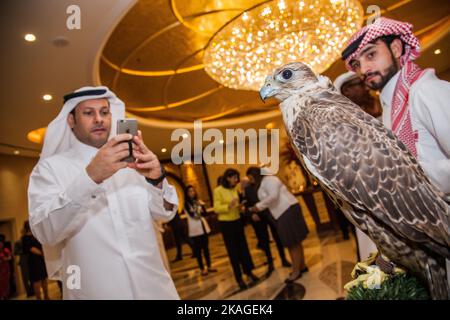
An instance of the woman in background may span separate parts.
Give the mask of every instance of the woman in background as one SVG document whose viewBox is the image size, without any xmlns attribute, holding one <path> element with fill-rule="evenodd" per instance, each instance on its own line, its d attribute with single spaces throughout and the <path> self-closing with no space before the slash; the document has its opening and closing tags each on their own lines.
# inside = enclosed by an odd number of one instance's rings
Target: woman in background
<svg viewBox="0 0 450 320">
<path fill-rule="evenodd" d="M 241 289 L 247 288 L 247 284 L 242 280 L 242 270 L 247 275 L 250 280 L 250 285 L 255 283 L 260 279 L 251 272 L 254 267 L 250 254 L 245 236 L 243 223 L 241 218 L 240 211 L 239 193 L 236 187 L 239 181 L 239 172 L 233 169 L 227 169 L 223 175 L 221 181 L 221 185 L 214 189 L 214 209 L 218 217 L 219 224 L 226 248 L 233 270 L 236 281 Z"/>
<path fill-rule="evenodd" d="M 12 258 L 11 253 L 4 245 L 5 241 L 5 236 L 0 234 L 0 300 L 5 300 L 9 297 L 10 283 L 9 284 L 10 276 L 10 263 L 9 263 Z"/>
<path fill-rule="evenodd" d="M 307 237 L 308 231 L 306 223 L 302 214 L 300 206 L 295 196 L 287 190 L 286 186 L 282 183 L 280 179 L 274 175 L 261 175 L 261 168 L 255 167 L 250 167 L 246 173 L 250 181 L 256 188 L 259 200 L 250 210 L 253 212 L 260 212 L 268 208 L 276 222 L 277 231 L 283 245 L 288 248 L 292 261 L 293 271 L 285 282 L 290 283 L 301 277 L 302 273 L 309 271 L 305 264 L 304 252 L 302 242 Z"/>
<path fill-rule="evenodd" d="M 47 275 L 45 262 L 41 243 L 35 238 L 31 232 L 30 226 L 28 221 L 24 223 L 25 234 L 22 239 L 23 252 L 28 255 L 30 281 L 31 281 L 37 300 L 41 300 L 41 288 L 43 292 L 45 300 L 49 300 Z"/>
<path fill-rule="evenodd" d="M 211 262 L 208 244 L 208 235 L 210 232 L 210 228 L 204 216 L 206 215 L 206 209 L 203 201 L 199 200 L 195 189 L 191 184 L 185 188 L 185 204 L 184 209 L 187 215 L 188 231 L 189 236 L 193 245 L 194 254 L 196 257 L 202 275 L 205 276 L 210 272 L 216 272 L 216 269 L 211 268 Z M 204 256 L 206 263 L 206 268 L 204 267 L 203 256 Z"/>
</svg>

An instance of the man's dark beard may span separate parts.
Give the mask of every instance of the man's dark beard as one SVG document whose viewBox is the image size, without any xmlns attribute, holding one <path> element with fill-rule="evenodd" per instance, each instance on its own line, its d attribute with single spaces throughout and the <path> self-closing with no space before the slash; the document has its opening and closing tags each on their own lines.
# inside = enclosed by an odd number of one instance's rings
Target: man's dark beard
<svg viewBox="0 0 450 320">
<path fill-rule="evenodd" d="M 398 70 L 398 66 L 396 61 L 390 48 L 388 46 L 389 52 L 390 50 L 392 60 L 392 64 L 389 66 L 384 75 L 377 71 L 375 72 L 370 72 L 364 75 L 364 82 L 370 89 L 375 90 L 382 90 L 389 80 L 396 74 Z M 377 83 L 378 82 L 373 82 L 369 83 L 365 81 L 369 76 L 373 76 L 374 75 L 378 75 L 381 77 L 381 81 Z"/>
</svg>

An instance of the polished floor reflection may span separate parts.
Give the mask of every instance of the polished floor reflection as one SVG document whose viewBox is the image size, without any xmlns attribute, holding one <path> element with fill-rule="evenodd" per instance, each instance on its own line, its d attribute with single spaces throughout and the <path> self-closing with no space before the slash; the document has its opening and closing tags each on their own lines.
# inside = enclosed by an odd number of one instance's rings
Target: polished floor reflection
<svg viewBox="0 0 450 320">
<path fill-rule="evenodd" d="M 256 247 L 257 241 L 251 225 L 245 227 L 246 236 L 255 266 L 254 272 L 261 280 L 253 286 L 244 290 L 240 290 L 235 281 L 229 260 L 225 248 L 221 234 L 210 235 L 209 243 L 212 265 L 218 272 L 202 276 L 198 268 L 196 259 L 191 258 L 192 253 L 187 245 L 183 246 L 183 260 L 169 264 L 172 276 L 181 299 L 240 299 L 244 300 L 269 299 L 297 300 L 338 299 L 346 296 L 343 287 L 350 279 L 350 273 L 356 262 L 356 243 L 352 233 L 349 240 L 344 240 L 340 232 L 332 230 L 318 234 L 315 229 L 313 221 L 301 199 L 302 208 L 310 231 L 307 239 L 303 243 L 305 251 L 306 261 L 309 271 L 291 285 L 285 285 L 284 280 L 289 276 L 290 268 L 282 267 L 275 242 L 271 241 L 271 248 L 275 261 L 275 270 L 269 278 L 263 278 L 267 268 L 265 264 L 266 259 L 264 253 Z M 49 294 L 51 299 L 60 299 L 60 292 L 56 282 L 50 281 L 49 286 Z M 322 197 L 316 197 L 316 202 L 321 220 L 327 219 Z M 174 247 L 167 252 L 170 261 L 176 257 L 176 251 Z M 23 294 L 16 299 L 28 299 Z M 285 255 L 289 256 L 287 250 Z"/>
<path fill-rule="evenodd" d="M 348 240 L 344 240 L 341 235 L 332 231 L 320 236 L 313 230 L 304 242 L 306 260 L 309 270 L 291 286 L 286 286 L 284 282 L 291 269 L 282 267 L 275 244 L 271 243 L 272 252 L 275 257 L 275 272 L 267 279 L 263 279 L 266 271 L 265 256 L 263 252 L 256 248 L 256 239 L 251 226 L 246 226 L 246 233 L 255 267 L 254 273 L 262 279 L 254 286 L 245 290 L 240 290 L 235 281 L 221 235 L 214 235 L 210 237 L 210 248 L 212 259 L 212 266 L 219 271 L 202 277 L 197 266 L 196 260 L 191 258 L 191 252 L 187 246 L 183 247 L 185 254 L 183 260 L 171 264 L 172 275 L 181 299 L 315 299 L 336 299 L 345 296 L 343 287 L 350 279 L 350 273 L 356 262 L 356 246 L 353 236 Z M 177 253 L 171 248 L 168 253 L 172 260 Z"/>
<path fill-rule="evenodd" d="M 183 251 L 184 255 L 183 260 L 171 263 L 171 270 L 174 281 L 181 298 L 186 299 L 291 299 L 297 300 L 302 299 L 335 299 L 342 298 L 345 294 L 343 287 L 350 279 L 350 274 L 356 262 L 356 243 L 352 233 L 349 240 L 344 240 L 341 233 L 333 230 L 318 234 L 315 229 L 314 224 L 301 200 L 310 233 L 304 244 L 306 262 L 310 271 L 306 273 L 292 285 L 286 286 L 284 282 L 291 269 L 282 267 L 275 243 L 271 243 L 272 254 L 275 258 L 275 272 L 267 279 L 263 279 L 267 268 L 265 264 L 266 259 L 264 253 L 255 246 L 257 242 L 251 225 L 245 228 L 248 241 L 255 267 L 254 273 L 262 279 L 254 286 L 245 290 L 240 290 L 235 281 L 222 238 L 220 234 L 210 236 L 210 248 L 212 260 L 212 267 L 217 269 L 218 273 L 212 273 L 206 276 L 201 276 L 196 260 L 191 258 L 191 252 L 188 246 L 184 244 Z M 325 209 L 320 198 L 316 202 L 322 218 Z M 169 249 L 167 254 L 172 261 L 176 255 L 176 249 Z"/>
</svg>

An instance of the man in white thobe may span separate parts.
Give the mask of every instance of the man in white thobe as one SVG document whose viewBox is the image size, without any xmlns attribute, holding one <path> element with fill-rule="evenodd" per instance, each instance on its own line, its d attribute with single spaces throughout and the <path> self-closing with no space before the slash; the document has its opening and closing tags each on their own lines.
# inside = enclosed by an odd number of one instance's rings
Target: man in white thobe
<svg viewBox="0 0 450 320">
<path fill-rule="evenodd" d="M 31 174 L 28 193 L 30 222 L 33 234 L 42 243 L 49 277 L 63 281 L 63 299 L 179 299 L 175 286 L 163 263 L 151 219 L 168 221 L 175 215 L 178 203 L 176 191 L 164 177 L 164 172 L 157 158 L 144 144 L 141 133 L 134 137 L 132 151 L 136 161 L 132 163 L 122 161 L 130 152 L 128 143 L 133 137 L 129 134 L 115 135 L 117 120 L 125 117 L 125 105 L 106 87 L 84 87 L 64 97 L 66 101 L 61 112 L 48 126 L 40 159 Z"/>
</svg>

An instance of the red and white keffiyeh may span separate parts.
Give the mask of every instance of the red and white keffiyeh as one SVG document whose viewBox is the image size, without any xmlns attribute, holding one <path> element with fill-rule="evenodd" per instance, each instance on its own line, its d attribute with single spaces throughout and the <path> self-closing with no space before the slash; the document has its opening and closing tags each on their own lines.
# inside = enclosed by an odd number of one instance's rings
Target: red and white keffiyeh
<svg viewBox="0 0 450 320">
<path fill-rule="evenodd" d="M 371 24 L 364 27 L 355 34 L 352 37 L 348 43 L 349 46 L 356 41 L 361 41 L 356 49 L 344 59 L 346 66 L 349 70 L 354 71 L 350 63 L 366 45 L 383 36 L 392 35 L 398 35 L 404 44 L 404 51 L 400 60 L 401 72 L 395 88 L 391 108 L 391 119 L 392 127 L 391 129 L 408 148 L 413 155 L 417 156 L 416 144 L 418 139 L 418 133 L 412 129 L 409 107 L 409 91 L 412 84 L 422 76 L 425 71 L 421 69 L 413 62 L 420 54 L 420 48 L 419 41 L 412 33 L 412 24 L 381 17 Z"/>
<path fill-rule="evenodd" d="M 349 70 L 354 71 L 348 63 L 358 55 L 362 48 L 366 46 L 369 43 L 383 36 L 392 35 L 396 35 L 400 37 L 405 46 L 405 51 L 401 59 L 402 66 L 408 61 L 414 61 L 420 54 L 420 47 L 419 40 L 413 35 L 412 31 L 413 25 L 409 23 L 386 18 L 380 17 L 371 24 L 367 25 L 354 34 L 347 44 L 348 47 L 362 36 L 363 37 L 355 51 L 345 58 L 346 65 Z"/>
</svg>

